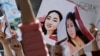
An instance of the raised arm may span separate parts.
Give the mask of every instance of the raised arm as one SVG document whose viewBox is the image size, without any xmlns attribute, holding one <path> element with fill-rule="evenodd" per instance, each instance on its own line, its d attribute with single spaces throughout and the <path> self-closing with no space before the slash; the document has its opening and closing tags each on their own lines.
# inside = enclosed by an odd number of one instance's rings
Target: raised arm
<svg viewBox="0 0 100 56">
<path fill-rule="evenodd" d="M 30 22 L 34 22 L 35 20 L 34 11 L 33 13 L 32 6 L 30 0 L 19 0 L 17 1 L 21 11 L 22 20 L 23 24 L 29 24 Z"/>
<path fill-rule="evenodd" d="M 4 55 L 7 56 L 13 56 L 13 55 L 9 46 L 9 42 L 8 44 L 7 39 L 5 39 L 5 37 L 4 33 L 0 30 L 0 42 L 2 45 L 4 49 Z"/>
<path fill-rule="evenodd" d="M 38 25 L 40 25 L 39 22 L 38 23 L 34 16 L 34 14 L 32 10 L 32 6 L 31 5 L 30 0 L 18 0 L 18 3 L 21 11 L 22 17 L 22 24 L 23 24 L 20 28 L 22 32 L 22 43 L 25 55 L 26 56 L 47 56 L 47 53 L 45 48 L 46 48 L 45 44 L 44 43 L 42 38 L 43 38 L 41 30 L 40 31 L 41 27 Z"/>
</svg>

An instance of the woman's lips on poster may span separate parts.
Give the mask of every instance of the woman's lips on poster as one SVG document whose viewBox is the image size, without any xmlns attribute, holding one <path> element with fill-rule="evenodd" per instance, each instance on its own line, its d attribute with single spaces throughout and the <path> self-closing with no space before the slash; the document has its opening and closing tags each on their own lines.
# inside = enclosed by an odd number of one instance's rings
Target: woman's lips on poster
<svg viewBox="0 0 100 56">
<path fill-rule="evenodd" d="M 47 24 L 47 27 L 50 28 L 52 27 L 51 24 Z"/>
</svg>

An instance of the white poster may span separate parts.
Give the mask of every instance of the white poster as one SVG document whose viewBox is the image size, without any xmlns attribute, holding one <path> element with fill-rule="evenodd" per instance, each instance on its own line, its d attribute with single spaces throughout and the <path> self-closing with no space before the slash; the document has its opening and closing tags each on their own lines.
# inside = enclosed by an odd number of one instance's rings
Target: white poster
<svg viewBox="0 0 100 56">
<path fill-rule="evenodd" d="M 54 46 L 56 42 L 60 42 L 58 41 L 62 42 L 61 44 L 64 49 L 63 50 L 63 55 L 67 56 L 69 53 L 69 55 L 73 55 L 78 52 L 81 48 L 84 48 L 87 44 L 93 40 L 93 36 L 90 33 L 87 27 L 86 28 L 86 24 L 84 24 L 84 20 L 83 18 L 85 14 L 83 14 L 79 11 L 82 9 L 82 10 L 84 9 L 77 6 L 77 5 L 66 0 L 43 0 L 40 7 L 39 11 L 37 15 L 37 19 L 39 19 L 41 23 L 43 33 L 44 37 L 43 38 L 46 42 L 48 44 Z M 67 38 L 67 40 L 65 41 L 61 41 L 65 39 Z M 62 44 L 63 42 L 66 44 Z M 88 19 L 87 20 L 88 22 Z"/>
</svg>

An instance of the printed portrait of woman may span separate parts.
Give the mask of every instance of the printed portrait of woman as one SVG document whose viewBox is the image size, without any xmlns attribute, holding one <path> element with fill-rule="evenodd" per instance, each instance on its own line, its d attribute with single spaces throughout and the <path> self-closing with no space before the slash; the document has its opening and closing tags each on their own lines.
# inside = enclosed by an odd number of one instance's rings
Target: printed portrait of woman
<svg viewBox="0 0 100 56">
<path fill-rule="evenodd" d="M 59 24 L 62 19 L 62 16 L 60 12 L 56 10 L 52 10 L 51 12 L 50 10 L 45 18 L 44 22 L 43 23 L 42 29 L 45 36 L 48 36 L 45 38 L 51 39 L 49 40 L 57 41 L 57 35 L 56 37 L 57 32 L 57 28 Z M 54 44 L 50 41 L 52 44 L 50 45 Z M 48 42 L 47 40 L 46 42 Z M 48 44 L 50 44 L 49 42 Z"/>
<path fill-rule="evenodd" d="M 56 44 L 57 38 L 57 28 L 59 24 L 62 19 L 62 15 L 59 11 L 55 10 L 50 10 L 52 11 L 49 11 L 47 15 L 44 19 L 44 22 L 41 23 L 43 23 L 42 28 L 43 34 L 44 32 L 44 37 L 43 38 L 45 41 L 49 51 L 49 54 L 52 55 L 53 53 L 52 52 L 53 50 L 52 49 L 55 44 Z"/>
<path fill-rule="evenodd" d="M 85 33 L 82 33 L 82 32 L 79 28 L 75 20 L 75 13 L 70 12 L 67 14 L 66 21 L 66 32 L 68 36 L 68 45 L 70 49 L 70 51 L 72 55 L 77 51 L 83 47 L 85 46 L 85 44 L 89 43 L 89 39 L 83 34 Z"/>
</svg>

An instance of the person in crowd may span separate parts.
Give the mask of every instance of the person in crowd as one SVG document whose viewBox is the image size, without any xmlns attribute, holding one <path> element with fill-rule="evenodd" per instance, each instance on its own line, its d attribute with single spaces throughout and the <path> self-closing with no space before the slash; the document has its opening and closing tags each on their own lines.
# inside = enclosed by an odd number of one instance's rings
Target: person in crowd
<svg viewBox="0 0 100 56">
<path fill-rule="evenodd" d="M 7 56 L 13 56 L 13 55 L 10 48 L 8 43 L 6 39 L 5 40 L 6 35 L 2 32 L 2 26 L 3 26 L 0 20 L 0 42 L 1 44 L 0 45 L 3 46 L 4 51 L 4 55 Z M 1 3 L 0 6 L 0 18 L 1 20 L 2 19 L 3 14 L 1 6 Z"/>
<path fill-rule="evenodd" d="M 5 34 L 0 30 L 0 43 L 2 44 L 4 51 L 4 55 L 7 56 L 13 56 L 13 55 L 9 46 L 9 44 L 5 38 Z"/>
<path fill-rule="evenodd" d="M 17 35 L 16 31 L 12 30 L 12 36 L 9 40 L 10 48 L 14 51 L 16 56 L 25 56 L 23 51 L 22 44 L 21 45 L 20 41 L 17 40 Z"/>
<path fill-rule="evenodd" d="M 15 56 L 13 55 L 11 50 L 14 50 L 17 56 L 24 56 L 23 50 L 20 42 L 17 40 L 16 35 L 17 35 L 15 31 L 13 31 L 13 33 L 12 33 L 12 37 L 8 39 L 8 38 L 6 38 L 6 36 L 4 32 L 2 32 L 2 27 L 3 27 L 2 23 L 0 23 L 0 42 L 3 47 L 4 50 L 4 54 L 5 56 Z M 2 17 L 3 16 L 2 10 L 0 9 L 0 17 Z M 11 45 L 9 46 L 9 45 Z M 0 7 L 1 8 L 1 7 Z M 10 41 L 9 41 L 10 40 Z M 12 49 L 11 49 L 12 48 Z"/>
<path fill-rule="evenodd" d="M 12 33 L 12 37 L 8 39 L 6 38 L 4 33 L 0 30 L 0 43 L 2 44 L 4 51 L 4 55 L 7 56 L 14 56 L 11 50 L 15 50 L 14 51 L 16 55 L 17 56 L 24 56 L 24 53 L 20 42 L 18 41 L 14 32 Z"/>
<path fill-rule="evenodd" d="M 4 51 L 4 55 L 7 56 L 13 56 L 13 55 L 9 46 L 9 44 L 6 38 L 6 36 L 2 31 L 2 23 L 0 21 L 0 42 L 3 47 Z M 3 16 L 2 10 L 0 8 L 0 16 Z"/>
<path fill-rule="evenodd" d="M 96 41 L 98 45 L 98 48 L 100 48 L 100 44 L 99 46 L 100 40 L 100 30 L 98 30 L 96 36 Z"/>
<path fill-rule="evenodd" d="M 99 31 L 93 23 L 89 24 L 91 25 L 90 31 L 93 35 L 95 38 L 95 39 L 92 43 L 92 51 L 91 52 L 92 56 L 100 56 L 100 50 L 98 44 L 97 44 L 99 39 L 98 39 L 100 36 L 99 37 L 100 32 Z"/>
</svg>

